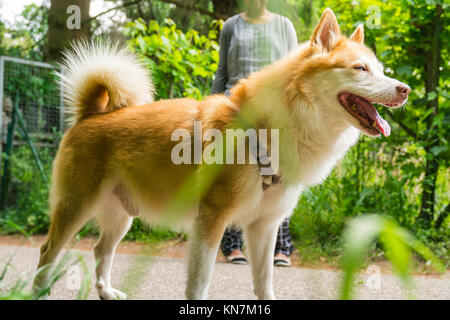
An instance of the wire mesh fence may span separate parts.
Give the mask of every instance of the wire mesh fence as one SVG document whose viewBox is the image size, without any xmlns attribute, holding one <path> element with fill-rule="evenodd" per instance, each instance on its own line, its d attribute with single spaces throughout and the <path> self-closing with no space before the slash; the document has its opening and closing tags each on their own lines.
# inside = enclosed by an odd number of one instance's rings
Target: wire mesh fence
<svg viewBox="0 0 450 320">
<path fill-rule="evenodd" d="M 0 216 L 17 224 L 26 221 L 26 225 L 38 230 L 46 227 L 48 222 L 43 214 L 47 211 L 48 183 L 51 171 L 51 166 L 61 134 L 64 130 L 64 110 L 62 100 L 62 93 L 55 74 L 57 67 L 46 63 L 31 61 L 10 57 L 0 56 L 0 174 L 1 178 L 0 191 Z"/>
<path fill-rule="evenodd" d="M 5 143 L 7 126 L 10 121 L 13 108 L 14 99 L 19 98 L 19 108 L 22 114 L 29 134 L 37 146 L 43 145 L 52 146 L 57 139 L 58 133 L 64 131 L 64 112 L 60 88 L 56 80 L 54 72 L 56 67 L 49 64 L 2 56 L 0 59 L 0 111 L 0 137 L 3 145 Z M 20 144 L 20 138 L 15 142 Z"/>
</svg>

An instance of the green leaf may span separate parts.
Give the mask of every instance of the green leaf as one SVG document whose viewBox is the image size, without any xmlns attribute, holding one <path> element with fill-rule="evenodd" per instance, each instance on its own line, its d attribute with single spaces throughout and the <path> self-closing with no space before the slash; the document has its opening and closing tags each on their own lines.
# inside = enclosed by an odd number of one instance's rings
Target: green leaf
<svg viewBox="0 0 450 320">
<path fill-rule="evenodd" d="M 351 288 L 353 284 L 354 274 L 360 267 L 370 246 L 379 234 L 382 227 L 382 221 L 378 216 L 372 215 L 364 216 L 355 219 L 350 222 L 344 234 L 343 240 L 344 244 L 344 253 L 342 257 L 342 262 L 345 272 L 341 292 L 341 299 L 347 300 L 351 298 Z"/>
<path fill-rule="evenodd" d="M 397 74 L 400 76 L 407 76 L 411 74 L 412 72 L 412 67 L 409 65 L 403 65 L 399 66 L 395 69 Z"/>
<path fill-rule="evenodd" d="M 447 146 L 445 145 L 441 145 L 443 146 L 436 146 L 432 147 L 430 151 L 436 156 L 437 156 L 441 153 L 447 150 Z"/>
<path fill-rule="evenodd" d="M 431 93 L 430 91 L 427 95 L 427 100 L 430 101 L 431 101 L 437 98 L 438 95 L 437 92 L 433 91 Z"/>
<path fill-rule="evenodd" d="M 409 271 L 411 264 L 411 249 L 413 249 L 418 253 L 431 262 L 432 266 L 439 272 L 445 272 L 445 268 L 436 256 L 425 246 L 418 240 L 413 237 L 408 231 L 401 227 L 392 219 L 377 215 L 365 215 L 351 220 L 343 234 L 344 246 L 344 252 L 342 258 L 342 263 L 344 270 L 344 277 L 341 286 L 341 299 L 350 299 L 352 296 L 352 287 L 355 273 L 360 267 L 372 243 L 379 237 L 386 252 L 386 256 L 392 263 L 395 270 L 408 287 L 413 283 Z"/>
<path fill-rule="evenodd" d="M 407 245 L 403 237 L 404 235 L 399 227 L 388 219 L 385 223 L 384 227 L 380 234 L 380 240 L 386 250 L 386 255 L 393 265 L 395 270 L 401 277 L 405 281 L 409 281 L 409 276 L 411 261 L 411 250 Z"/>
<path fill-rule="evenodd" d="M 147 28 L 146 25 L 142 19 L 139 19 L 134 22 L 134 27 L 139 30 L 143 32 L 146 32 Z"/>
<path fill-rule="evenodd" d="M 153 32 L 157 33 L 159 30 L 159 25 L 157 21 L 156 20 L 152 20 L 149 22 L 148 29 L 148 33 L 152 33 Z"/>
</svg>

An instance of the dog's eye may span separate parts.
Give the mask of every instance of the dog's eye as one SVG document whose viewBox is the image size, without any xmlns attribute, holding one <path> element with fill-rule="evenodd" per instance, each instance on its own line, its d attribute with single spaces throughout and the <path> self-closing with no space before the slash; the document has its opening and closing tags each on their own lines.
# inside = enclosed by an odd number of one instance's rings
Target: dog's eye
<svg viewBox="0 0 450 320">
<path fill-rule="evenodd" d="M 358 70 L 363 71 L 368 71 L 368 68 L 364 66 L 356 66 L 352 68 Z"/>
</svg>

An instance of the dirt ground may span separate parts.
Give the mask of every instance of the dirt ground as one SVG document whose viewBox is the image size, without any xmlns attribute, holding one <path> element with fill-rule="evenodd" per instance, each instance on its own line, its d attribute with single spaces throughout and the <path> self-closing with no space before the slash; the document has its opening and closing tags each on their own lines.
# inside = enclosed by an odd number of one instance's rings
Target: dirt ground
<svg viewBox="0 0 450 320">
<path fill-rule="evenodd" d="M 134 242 L 122 242 L 115 257 L 111 281 L 113 286 L 126 293 L 129 299 L 150 299 L 154 300 L 185 299 L 185 289 L 187 278 L 186 257 L 188 246 L 181 238 L 168 241 L 152 244 L 141 244 Z M 424 273 L 413 275 L 412 286 L 406 286 L 390 270 L 389 264 L 385 261 L 375 263 L 380 269 L 364 268 L 355 276 L 355 299 L 381 299 L 385 300 L 400 299 L 450 299 L 450 272 L 440 275 Z M 314 263 L 312 268 L 300 258 L 299 252 L 295 252 L 292 257 L 293 268 L 274 268 L 273 281 L 275 295 L 279 299 L 299 300 L 310 299 L 317 300 L 339 298 L 342 276 L 341 270 L 322 261 Z M 2 282 L 6 289 L 15 286 L 19 280 L 28 279 L 27 289 L 31 289 L 32 277 L 39 259 L 39 247 L 44 241 L 44 236 L 34 236 L 30 239 L 17 235 L 12 236 L 0 236 L 0 268 L 8 261 L 9 268 Z M 208 298 L 215 300 L 229 299 L 242 300 L 256 299 L 253 290 L 251 267 L 226 263 L 223 255 L 219 252 L 213 273 Z M 65 254 L 67 249 L 74 249 L 71 253 L 78 254 L 81 259 L 53 286 L 50 299 L 77 300 L 81 283 L 81 274 L 88 275 L 88 284 L 95 284 L 95 263 L 92 249 L 96 241 L 96 238 L 84 238 L 68 245 L 61 255 Z M 90 285 L 87 299 L 99 299 L 94 285 Z M 370 267 L 375 264 L 371 262 Z"/>
<path fill-rule="evenodd" d="M 170 240 L 156 243 L 143 243 L 132 241 L 122 241 L 115 252 L 123 254 L 137 254 L 170 258 L 186 258 L 188 251 L 188 242 L 178 238 Z M 0 245 L 9 245 L 13 246 L 22 245 L 28 247 L 40 247 L 45 239 L 45 235 L 35 235 L 27 238 L 22 235 L 4 235 L 0 237 Z M 339 270 L 337 266 L 327 263 L 325 258 L 315 262 L 303 261 L 299 252 L 295 249 L 291 257 L 292 267 L 304 267 L 312 269 Z M 97 240 L 97 237 L 85 237 L 81 239 L 75 239 L 65 246 L 66 250 L 72 248 L 77 250 L 90 251 L 92 250 Z M 414 273 L 418 275 L 438 276 L 435 272 L 423 263 L 417 263 Z M 370 264 L 378 266 L 383 274 L 393 274 L 392 268 L 389 262 L 383 259 L 380 259 Z M 225 258 L 220 251 L 217 257 L 217 262 L 226 262 Z"/>
</svg>

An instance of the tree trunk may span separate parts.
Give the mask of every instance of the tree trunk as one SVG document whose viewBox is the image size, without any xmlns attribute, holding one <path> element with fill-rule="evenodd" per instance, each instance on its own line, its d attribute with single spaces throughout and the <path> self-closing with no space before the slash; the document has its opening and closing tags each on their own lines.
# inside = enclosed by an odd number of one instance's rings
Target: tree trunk
<svg viewBox="0 0 450 320">
<path fill-rule="evenodd" d="M 82 37 L 89 38 L 90 32 L 90 24 L 88 23 L 83 24 L 89 17 L 90 0 L 52 0 L 51 3 L 48 20 L 48 25 L 47 42 L 45 46 L 44 59 L 47 61 L 53 61 L 58 60 L 61 56 L 61 52 L 71 40 Z M 79 10 L 67 10 L 72 5 L 78 6 Z M 80 17 L 73 17 L 79 13 L 80 13 Z M 78 28 L 76 21 L 80 21 Z"/>
<path fill-rule="evenodd" d="M 240 8 L 239 1 L 237 0 L 212 0 L 214 9 L 214 12 L 225 16 L 230 17 L 235 14 L 239 12 Z"/>
<path fill-rule="evenodd" d="M 435 226 L 437 229 L 441 227 L 444 222 L 450 214 L 450 204 L 447 204 L 447 205 L 443 211 L 441 213 L 436 221 L 436 225 Z"/>
<path fill-rule="evenodd" d="M 420 218 L 429 226 L 433 218 L 434 212 L 435 196 L 436 180 L 439 167 L 438 158 L 430 151 L 433 147 L 438 145 L 439 141 L 437 134 L 433 129 L 433 116 L 438 114 L 438 97 L 436 94 L 436 98 L 428 102 L 428 108 L 433 111 L 426 120 L 427 128 L 427 144 L 425 147 L 426 155 L 425 176 L 422 185 L 422 196 Z M 436 92 L 436 89 L 439 85 L 439 69 L 441 57 L 442 42 L 440 37 L 442 30 L 442 16 L 443 10 L 442 5 L 436 5 L 435 14 L 432 24 L 432 33 L 430 47 L 426 52 L 425 75 L 426 73 L 425 85 L 426 95 L 432 92 Z"/>
</svg>

